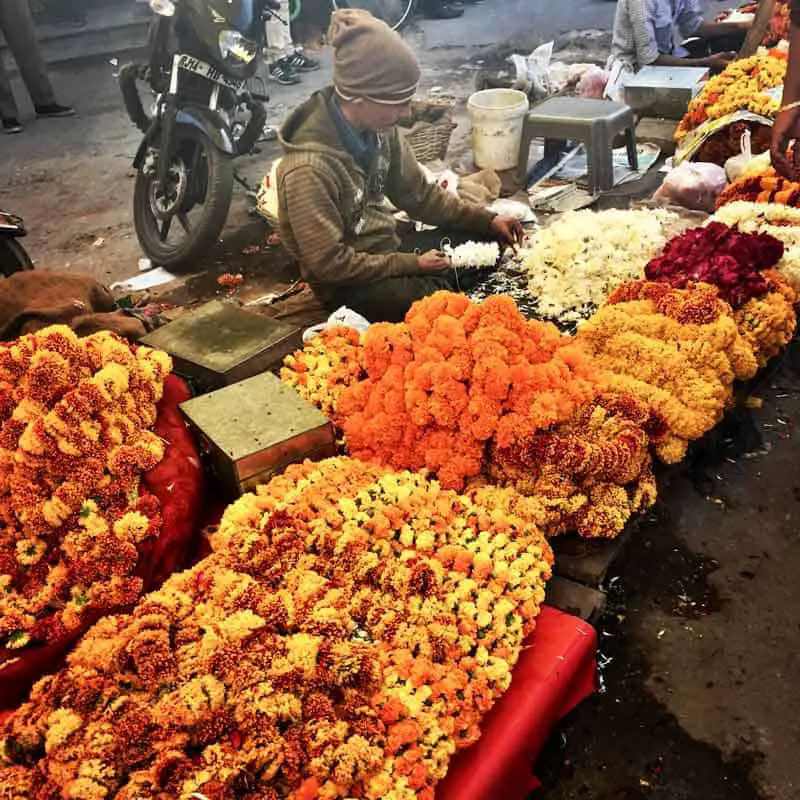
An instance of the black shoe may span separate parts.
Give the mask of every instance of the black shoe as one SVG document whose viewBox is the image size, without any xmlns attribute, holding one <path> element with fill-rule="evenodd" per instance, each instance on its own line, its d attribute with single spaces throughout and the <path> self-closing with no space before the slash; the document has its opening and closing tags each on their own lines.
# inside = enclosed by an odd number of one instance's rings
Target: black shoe
<svg viewBox="0 0 800 800">
<path fill-rule="evenodd" d="M 273 63 L 269 68 L 269 79 L 281 85 L 287 86 L 298 84 L 301 80 L 297 74 L 285 63 L 284 58 Z"/>
<path fill-rule="evenodd" d="M 457 6 L 445 3 L 438 3 L 425 9 L 425 16 L 431 19 L 440 19 L 438 20 L 454 19 L 462 16 L 464 12 L 463 6 Z"/>
<path fill-rule="evenodd" d="M 287 57 L 284 61 L 291 69 L 301 72 L 310 72 L 320 69 L 320 65 L 318 61 L 307 56 L 298 49 L 292 55 Z"/>
<path fill-rule="evenodd" d="M 37 117 L 55 118 L 74 117 L 76 113 L 73 108 L 55 103 L 50 104 L 34 106 Z"/>
<path fill-rule="evenodd" d="M 6 134 L 18 134 L 23 131 L 23 127 L 17 118 L 2 118 L 2 125 L 3 129 Z"/>
</svg>

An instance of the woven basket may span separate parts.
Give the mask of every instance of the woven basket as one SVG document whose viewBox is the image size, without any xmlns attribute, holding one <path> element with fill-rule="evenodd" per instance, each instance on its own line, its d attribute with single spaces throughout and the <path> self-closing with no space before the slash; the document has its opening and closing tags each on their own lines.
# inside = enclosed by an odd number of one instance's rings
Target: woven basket
<svg viewBox="0 0 800 800">
<path fill-rule="evenodd" d="M 445 159 L 452 133 L 456 126 L 452 119 L 451 114 L 454 105 L 448 101 L 419 101 L 412 104 L 412 117 L 407 126 L 401 126 L 400 129 L 418 161 L 422 163 L 428 163 Z"/>
</svg>

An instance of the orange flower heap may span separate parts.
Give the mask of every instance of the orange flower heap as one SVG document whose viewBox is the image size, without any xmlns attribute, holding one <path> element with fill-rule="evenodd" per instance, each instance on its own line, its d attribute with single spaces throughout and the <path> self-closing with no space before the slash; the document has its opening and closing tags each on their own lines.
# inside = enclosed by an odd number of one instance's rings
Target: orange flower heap
<svg viewBox="0 0 800 800">
<path fill-rule="evenodd" d="M 323 330 L 309 341 L 303 349 L 286 358 L 280 374 L 281 380 L 297 389 L 299 393 L 327 415 L 335 415 L 339 399 L 343 391 L 364 377 L 360 345 L 360 334 L 356 329 L 340 326 L 334 326 Z"/>
<path fill-rule="evenodd" d="M 404 323 L 372 325 L 364 339 L 364 363 L 368 377 L 343 393 L 339 405 L 338 423 L 344 431 L 349 452 L 357 458 L 409 469 L 427 468 L 436 472 L 444 487 L 461 488 L 466 480 L 479 474 L 485 465 L 487 443 L 509 446 L 548 426 L 569 418 L 577 406 L 595 396 L 594 370 L 582 350 L 550 324 L 524 320 L 511 298 L 496 295 L 477 305 L 462 295 L 439 292 L 413 305 Z"/>
<path fill-rule="evenodd" d="M 695 284 L 684 290 L 671 289 L 667 284 L 636 281 L 619 288 L 609 299 L 609 303 L 581 327 L 576 338 L 596 362 L 601 371 L 601 381 L 608 390 L 629 394 L 650 405 L 666 426 L 666 435 L 655 446 L 657 454 L 668 463 L 676 463 L 683 458 L 689 441 L 699 438 L 717 423 L 731 400 L 733 380 L 752 378 L 758 367 L 752 349 L 739 334 L 730 306 L 719 299 L 716 288 L 706 284 Z"/>
<path fill-rule="evenodd" d="M 156 410 L 171 363 L 168 355 L 142 347 L 134 352 L 127 343 L 112 334 L 100 333 L 81 340 L 67 327 L 55 326 L 0 347 L 0 578 L 5 590 L 0 596 L 0 640 L 13 649 L 33 641 L 52 641 L 82 626 L 82 618 L 136 600 L 143 585 L 136 573 L 139 545 L 160 533 L 159 503 L 152 497 L 139 497 L 140 475 L 162 461 L 164 444 L 147 429 L 155 422 Z"/>
<path fill-rule="evenodd" d="M 441 487 L 421 474 L 394 473 L 346 458 L 296 466 L 229 508 L 213 541 L 214 553 L 193 569 L 173 577 L 158 591 L 144 598 L 132 614 L 100 621 L 71 655 L 67 669 L 38 683 L 28 703 L 0 728 L 0 796 L 13 790 L 31 796 L 156 800 L 164 797 L 260 800 L 361 797 L 367 800 L 431 800 L 453 753 L 478 739 L 480 718 L 509 686 L 511 669 L 537 616 L 553 557 L 537 528 L 512 513 L 488 507 Z"/>
<path fill-rule="evenodd" d="M 650 444 L 659 442 L 664 433 L 663 423 L 645 403 L 626 395 L 604 394 L 595 401 L 580 407 L 570 420 L 511 448 L 494 448 L 489 469 L 491 481 L 502 486 L 513 486 L 526 500 L 511 496 L 513 505 L 504 507 L 532 520 L 550 536 L 573 531 L 589 537 L 613 537 L 621 533 L 631 515 L 652 505 L 657 493 L 650 452 Z M 476 497 L 487 504 L 500 504 L 500 496 L 495 489 L 481 488 Z"/>
</svg>

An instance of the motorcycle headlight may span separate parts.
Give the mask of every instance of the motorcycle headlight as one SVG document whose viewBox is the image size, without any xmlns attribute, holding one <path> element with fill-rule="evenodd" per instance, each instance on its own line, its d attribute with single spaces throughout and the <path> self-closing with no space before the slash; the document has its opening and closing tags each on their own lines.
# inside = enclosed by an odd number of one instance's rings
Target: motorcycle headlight
<svg viewBox="0 0 800 800">
<path fill-rule="evenodd" d="M 258 48 L 256 44 L 245 38 L 242 34 L 237 31 L 229 30 L 222 30 L 219 35 L 218 43 L 220 54 L 223 60 L 240 64 L 249 64 L 258 56 Z"/>
<path fill-rule="evenodd" d="M 175 13 L 175 6 L 172 0 L 149 0 L 149 4 L 154 13 L 163 16 L 172 17 Z"/>
</svg>

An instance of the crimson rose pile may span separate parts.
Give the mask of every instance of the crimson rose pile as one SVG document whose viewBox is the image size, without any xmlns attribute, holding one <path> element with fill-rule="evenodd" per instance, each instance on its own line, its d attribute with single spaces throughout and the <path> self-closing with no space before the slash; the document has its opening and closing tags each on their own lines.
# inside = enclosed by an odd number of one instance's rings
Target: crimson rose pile
<svg viewBox="0 0 800 800">
<path fill-rule="evenodd" d="M 533 630 L 553 556 L 540 531 L 516 514 L 445 489 L 421 474 L 395 473 L 348 458 L 296 466 L 229 508 L 213 541 L 214 553 L 191 570 L 171 577 L 160 590 L 143 598 L 132 615 L 105 618 L 92 629 L 69 657 L 67 669 L 36 684 L 30 699 L 0 730 L 0 797 L 141 800 L 366 798 L 372 800 L 431 800 L 454 752 L 478 740 L 480 719 L 508 687 L 525 637 Z"/>
</svg>

